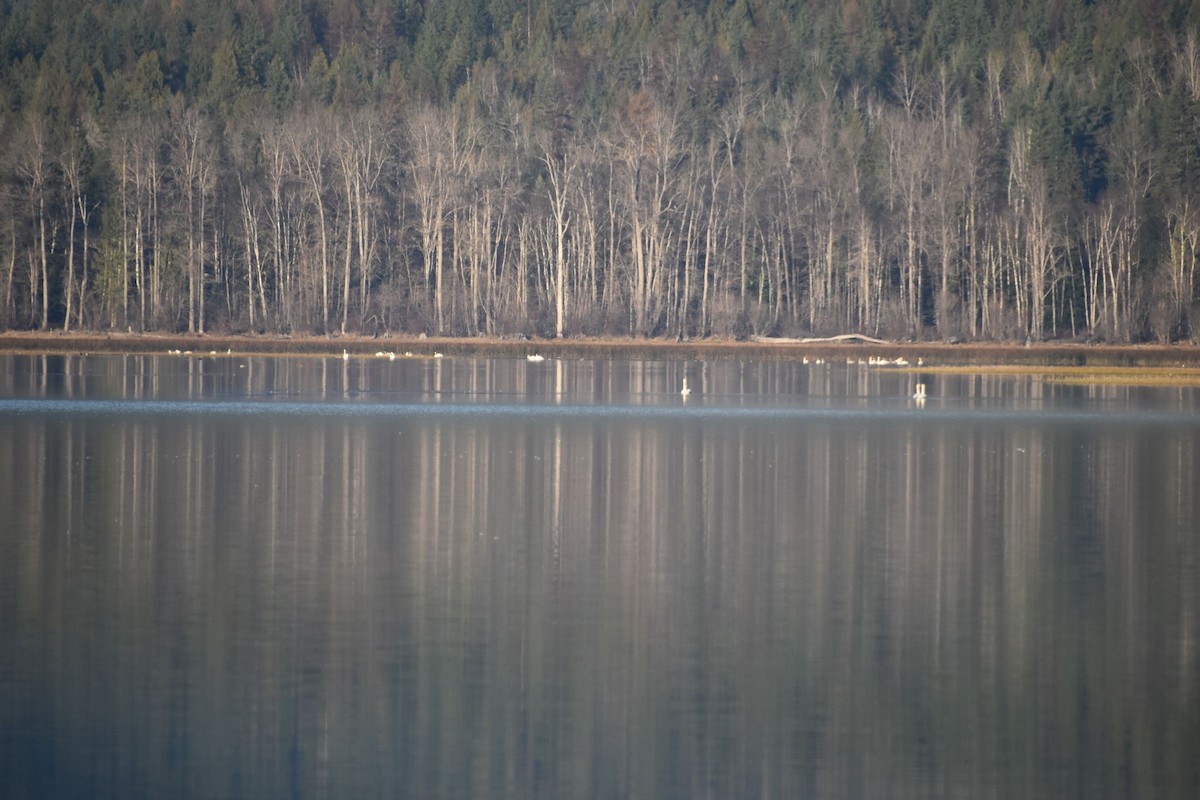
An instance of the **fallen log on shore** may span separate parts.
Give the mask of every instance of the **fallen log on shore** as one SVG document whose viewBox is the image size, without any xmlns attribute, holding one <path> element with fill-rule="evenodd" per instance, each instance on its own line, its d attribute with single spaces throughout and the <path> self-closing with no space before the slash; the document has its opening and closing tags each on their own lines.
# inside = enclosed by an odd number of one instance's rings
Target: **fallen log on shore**
<svg viewBox="0 0 1200 800">
<path fill-rule="evenodd" d="M 851 333 L 825 337 L 814 337 L 796 338 L 753 336 L 751 341 L 764 344 L 805 344 L 847 342 L 859 342 L 880 345 L 890 345 L 895 343 L 861 334 Z"/>
</svg>

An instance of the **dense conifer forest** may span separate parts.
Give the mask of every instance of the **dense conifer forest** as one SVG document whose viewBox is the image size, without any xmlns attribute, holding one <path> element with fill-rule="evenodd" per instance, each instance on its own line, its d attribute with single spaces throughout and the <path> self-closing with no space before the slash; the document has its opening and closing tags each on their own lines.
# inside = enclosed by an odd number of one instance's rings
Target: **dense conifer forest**
<svg viewBox="0 0 1200 800">
<path fill-rule="evenodd" d="M 1200 7 L 1187 0 L 142 0 L 0 0 L 0 329 L 356 334 L 726 336 L 861 333 L 897 338 L 1136 341 L 1200 339 Z"/>
</svg>

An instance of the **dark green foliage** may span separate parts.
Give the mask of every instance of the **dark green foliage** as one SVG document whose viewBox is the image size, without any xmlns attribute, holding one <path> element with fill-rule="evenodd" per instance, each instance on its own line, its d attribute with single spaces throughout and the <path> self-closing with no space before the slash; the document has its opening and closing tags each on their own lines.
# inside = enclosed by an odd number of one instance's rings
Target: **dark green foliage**
<svg viewBox="0 0 1200 800">
<path fill-rule="evenodd" d="M 1161 143 L 1163 156 L 1161 161 L 1164 184 L 1168 191 L 1180 193 L 1195 191 L 1200 177 L 1200 103 L 1190 95 L 1185 86 L 1177 83 L 1169 93 L 1158 100 L 1155 124 L 1157 136 Z"/>
</svg>

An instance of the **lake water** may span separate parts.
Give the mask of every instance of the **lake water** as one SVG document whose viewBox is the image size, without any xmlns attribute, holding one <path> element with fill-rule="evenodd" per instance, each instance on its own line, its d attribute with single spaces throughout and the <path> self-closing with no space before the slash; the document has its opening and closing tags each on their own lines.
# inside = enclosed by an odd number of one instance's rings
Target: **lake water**
<svg viewBox="0 0 1200 800">
<path fill-rule="evenodd" d="M 1200 391 L 1053 385 L 1027 377 L 926 376 L 841 364 L 464 359 L 251 358 L 235 356 L 0 356 L 0 796 L 7 798 L 499 798 L 1197 798 L 1200 774 Z M 909 399 L 921 379 L 930 391 L 923 406 Z"/>
</svg>

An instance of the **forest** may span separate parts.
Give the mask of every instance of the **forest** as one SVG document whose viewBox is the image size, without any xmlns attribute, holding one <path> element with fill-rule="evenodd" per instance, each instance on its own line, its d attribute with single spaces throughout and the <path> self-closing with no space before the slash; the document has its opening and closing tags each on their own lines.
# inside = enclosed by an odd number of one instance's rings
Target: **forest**
<svg viewBox="0 0 1200 800">
<path fill-rule="evenodd" d="M 0 0 L 0 330 L 361 335 L 732 337 L 862 333 L 896 340 L 1200 341 L 1200 6 L 1187 0 L 184 0 Z"/>
</svg>

